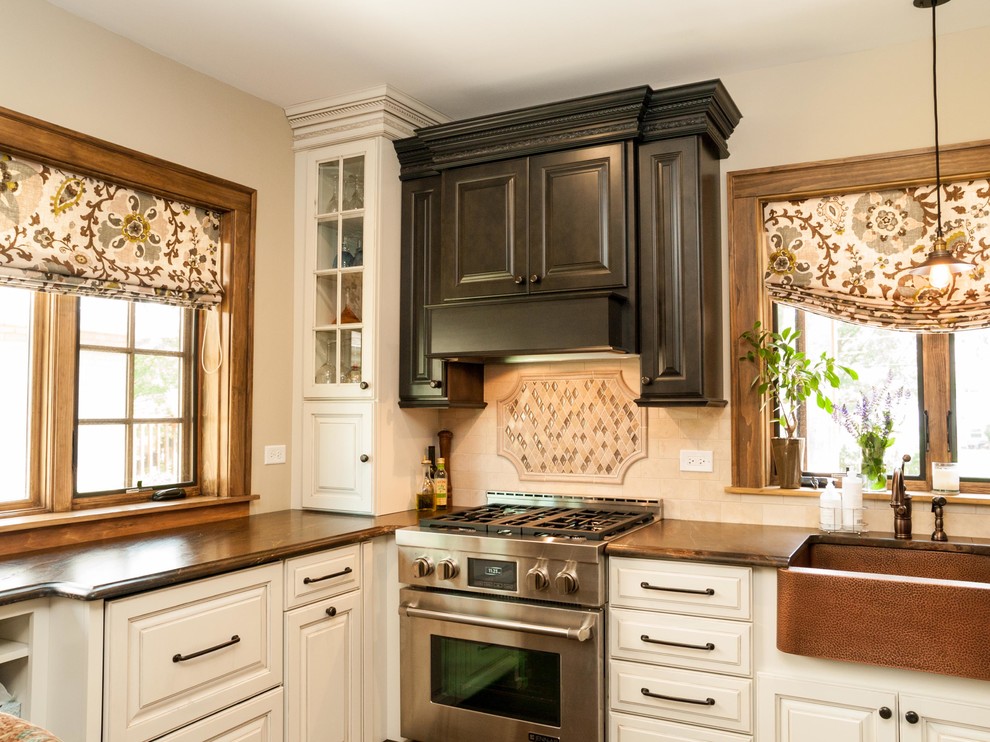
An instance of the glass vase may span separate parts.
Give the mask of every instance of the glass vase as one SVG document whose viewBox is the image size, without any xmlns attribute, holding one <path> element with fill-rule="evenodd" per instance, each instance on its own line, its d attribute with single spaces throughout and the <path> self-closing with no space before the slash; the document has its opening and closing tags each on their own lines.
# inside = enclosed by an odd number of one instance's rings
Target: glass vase
<svg viewBox="0 0 990 742">
<path fill-rule="evenodd" d="M 886 469 L 884 461 L 884 455 L 887 447 L 884 440 L 871 445 L 865 445 L 861 447 L 861 472 L 864 483 L 864 491 L 886 491 Z"/>
</svg>

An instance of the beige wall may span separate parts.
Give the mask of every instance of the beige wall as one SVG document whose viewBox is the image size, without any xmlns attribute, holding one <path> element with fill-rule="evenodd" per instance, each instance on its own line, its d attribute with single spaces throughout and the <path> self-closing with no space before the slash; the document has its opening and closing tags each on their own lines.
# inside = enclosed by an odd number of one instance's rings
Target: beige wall
<svg viewBox="0 0 990 742">
<path fill-rule="evenodd" d="M 258 511 L 288 507 L 290 482 L 288 466 L 261 466 L 263 445 L 290 441 L 292 391 L 286 358 L 291 358 L 292 228 L 292 164 L 290 131 L 282 110 L 151 52 L 39 0 L 0 0 L 5 70 L 0 91 L 0 106 L 255 188 L 258 194 L 254 336 L 253 492 L 261 495 Z"/>
<path fill-rule="evenodd" d="M 730 158 L 722 162 L 722 172 L 931 146 L 933 139 L 929 42 L 920 43 L 740 74 L 726 73 L 720 76 L 745 117 L 729 140 Z M 729 484 L 730 428 L 728 409 L 649 409 L 648 457 L 630 466 L 622 486 L 520 481 L 512 464 L 496 454 L 496 402 L 511 391 L 523 366 L 505 365 L 486 368 L 486 410 L 444 412 L 440 422 L 454 432 L 451 470 L 457 499 L 460 504 L 481 503 L 486 489 L 639 497 L 651 496 L 664 498 L 665 517 L 815 527 L 817 523 L 817 498 L 726 494 L 724 488 Z M 990 98 L 983 92 L 982 53 L 990 44 L 990 28 L 953 35 L 940 42 L 940 138 L 945 143 L 990 139 Z M 990 507 L 951 504 L 946 515 L 946 530 L 952 535 L 990 537 Z M 678 460 L 680 449 L 713 450 L 716 470 L 711 474 L 680 473 Z M 892 515 L 886 501 L 867 501 L 866 521 L 870 530 L 892 530 Z M 633 389 L 639 376 L 635 359 L 619 362 L 576 363 L 554 369 L 610 368 L 619 365 Z M 932 531 L 932 517 L 920 496 L 915 509 L 915 530 L 920 536 Z M 723 207 L 723 243 L 727 231 Z"/>
</svg>

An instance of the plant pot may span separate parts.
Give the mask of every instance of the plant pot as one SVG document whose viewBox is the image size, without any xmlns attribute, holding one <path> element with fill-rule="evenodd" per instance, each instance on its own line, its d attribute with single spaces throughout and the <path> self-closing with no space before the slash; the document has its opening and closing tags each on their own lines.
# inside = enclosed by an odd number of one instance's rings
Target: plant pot
<svg viewBox="0 0 990 742">
<path fill-rule="evenodd" d="M 804 455 L 804 448 L 805 440 L 801 438 L 771 438 L 771 449 L 773 461 L 778 477 L 778 485 L 783 489 L 795 489 L 800 488 Z"/>
</svg>

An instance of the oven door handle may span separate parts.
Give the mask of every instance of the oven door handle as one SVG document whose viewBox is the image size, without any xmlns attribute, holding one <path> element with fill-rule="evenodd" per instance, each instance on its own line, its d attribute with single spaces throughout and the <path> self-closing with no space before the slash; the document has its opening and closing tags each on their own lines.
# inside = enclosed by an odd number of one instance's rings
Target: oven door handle
<svg viewBox="0 0 990 742">
<path fill-rule="evenodd" d="M 436 611 L 403 605 L 402 610 L 405 615 L 412 618 L 424 618 L 495 629 L 504 629 L 540 635 L 556 637 L 583 642 L 591 637 L 591 626 L 582 626 L 578 628 L 565 628 L 500 619 L 488 618 L 472 615 Z"/>
</svg>

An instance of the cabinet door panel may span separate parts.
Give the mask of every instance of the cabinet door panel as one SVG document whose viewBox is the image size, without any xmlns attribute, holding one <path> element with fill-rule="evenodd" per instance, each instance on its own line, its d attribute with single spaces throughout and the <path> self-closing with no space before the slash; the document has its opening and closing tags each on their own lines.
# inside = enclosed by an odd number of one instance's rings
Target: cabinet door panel
<svg viewBox="0 0 990 742">
<path fill-rule="evenodd" d="M 446 171 L 442 177 L 443 218 L 442 222 L 440 299 L 445 300 L 526 293 L 527 249 L 526 177 L 527 165 L 526 160 L 510 160 Z"/>
<path fill-rule="evenodd" d="M 304 462 L 302 503 L 304 507 L 350 512 L 373 513 L 371 450 L 372 446 L 373 402 L 320 402 L 304 404 L 303 455 Z"/>
<path fill-rule="evenodd" d="M 287 739 L 293 742 L 356 742 L 361 739 L 361 593 L 356 591 L 289 612 L 286 616 L 286 697 Z"/>
<path fill-rule="evenodd" d="M 758 725 L 761 739 L 776 742 L 896 742 L 898 725 L 896 693 L 860 687 L 841 686 L 770 675 L 760 674 L 758 678 Z M 883 719 L 880 715 L 880 708 L 891 709 L 891 718 Z"/>
<path fill-rule="evenodd" d="M 623 144 L 551 153 L 530 158 L 530 213 L 531 221 L 529 271 L 531 292 L 575 290 L 597 288 L 622 287 L 626 285 L 626 234 Z"/>
<path fill-rule="evenodd" d="M 929 697 L 900 694 L 901 742 L 990 742 L 990 708 Z M 905 722 L 905 715 L 912 710 L 919 716 L 919 720 L 913 724 Z"/>
</svg>

